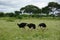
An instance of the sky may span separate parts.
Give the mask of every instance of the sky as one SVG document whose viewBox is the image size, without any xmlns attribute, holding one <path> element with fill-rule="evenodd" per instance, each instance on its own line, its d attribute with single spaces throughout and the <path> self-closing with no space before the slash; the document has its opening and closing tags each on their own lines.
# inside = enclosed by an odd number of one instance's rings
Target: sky
<svg viewBox="0 0 60 40">
<path fill-rule="evenodd" d="M 21 9 L 19 8 L 25 7 L 27 5 L 34 5 L 40 8 L 42 8 L 48 5 L 49 2 L 55 2 L 60 3 L 60 0 L 0 0 L 0 12 L 13 12 L 17 10 L 18 11 Z"/>
</svg>

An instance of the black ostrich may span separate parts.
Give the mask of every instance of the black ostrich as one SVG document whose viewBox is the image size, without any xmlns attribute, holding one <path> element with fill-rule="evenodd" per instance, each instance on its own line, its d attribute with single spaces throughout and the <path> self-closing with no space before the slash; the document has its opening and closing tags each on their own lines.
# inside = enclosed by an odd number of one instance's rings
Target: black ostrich
<svg viewBox="0 0 60 40">
<path fill-rule="evenodd" d="M 18 23 L 16 24 L 20 27 L 18 28 L 25 28 L 25 27 L 27 23 L 22 23 L 18 24 Z"/>
<path fill-rule="evenodd" d="M 35 29 L 36 27 L 36 25 L 32 23 L 26 25 L 30 28 L 31 28 Z"/>
<path fill-rule="evenodd" d="M 41 27 L 41 29 L 45 29 L 46 28 L 46 24 L 45 23 L 41 23 L 37 26 Z"/>
</svg>

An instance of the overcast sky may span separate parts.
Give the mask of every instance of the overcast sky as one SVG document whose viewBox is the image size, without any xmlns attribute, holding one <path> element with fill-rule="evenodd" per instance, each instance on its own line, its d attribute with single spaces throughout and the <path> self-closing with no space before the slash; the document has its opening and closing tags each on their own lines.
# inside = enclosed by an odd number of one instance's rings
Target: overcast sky
<svg viewBox="0 0 60 40">
<path fill-rule="evenodd" d="M 48 3 L 51 2 L 58 2 L 59 4 L 60 0 L 0 0 L 0 12 L 13 12 L 17 10 L 20 10 L 21 7 L 23 7 L 27 5 L 34 5 L 40 8 L 47 6 Z"/>
</svg>

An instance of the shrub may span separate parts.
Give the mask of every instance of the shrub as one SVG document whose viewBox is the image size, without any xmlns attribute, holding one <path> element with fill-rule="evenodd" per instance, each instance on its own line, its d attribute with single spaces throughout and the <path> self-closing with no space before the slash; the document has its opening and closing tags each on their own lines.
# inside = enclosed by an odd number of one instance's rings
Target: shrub
<svg viewBox="0 0 60 40">
<path fill-rule="evenodd" d="M 22 19 L 22 17 L 23 16 L 19 15 L 15 17 L 18 19 Z"/>
<path fill-rule="evenodd" d="M 3 17 L 4 15 L 4 13 L 2 12 L 0 12 L 0 17 Z"/>
</svg>

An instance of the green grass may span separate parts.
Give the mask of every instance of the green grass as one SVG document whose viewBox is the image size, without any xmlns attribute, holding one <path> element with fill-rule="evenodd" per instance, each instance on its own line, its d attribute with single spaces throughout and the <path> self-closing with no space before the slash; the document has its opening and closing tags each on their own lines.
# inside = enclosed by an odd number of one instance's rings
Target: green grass
<svg viewBox="0 0 60 40">
<path fill-rule="evenodd" d="M 22 20 L 18 19 L 14 19 L 14 21 L 13 22 L 7 21 L 7 18 L 1 18 L 0 21 L 0 40 L 60 40 L 60 20 L 52 20 L 48 19 L 50 20 L 46 19 L 40 19 L 36 18 L 24 19 L 20 19 Z M 34 30 L 30 30 L 30 29 L 26 27 L 25 29 L 20 29 L 17 25 L 17 23 L 21 23 L 22 22 L 32 23 L 36 24 L 36 27 L 38 27 Z M 38 26 L 39 22 L 40 24 L 42 22 L 46 23 L 47 27 L 48 28 L 44 31 L 41 30 Z M 12 17 L 12 19 L 13 19 L 13 18 Z M 48 29 L 48 30 L 47 31 L 47 29 Z"/>
</svg>

